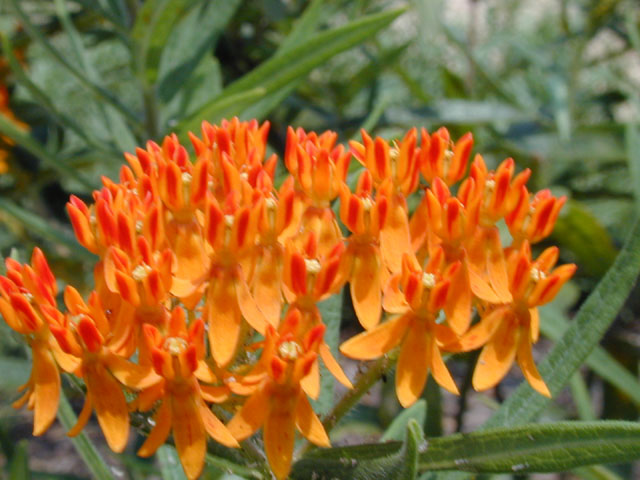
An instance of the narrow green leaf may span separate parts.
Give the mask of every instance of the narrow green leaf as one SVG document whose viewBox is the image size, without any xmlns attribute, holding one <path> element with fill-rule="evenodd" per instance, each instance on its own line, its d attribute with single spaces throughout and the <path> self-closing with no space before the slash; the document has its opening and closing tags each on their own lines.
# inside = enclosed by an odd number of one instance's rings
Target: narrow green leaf
<svg viewBox="0 0 640 480">
<path fill-rule="evenodd" d="M 458 434 L 430 440 L 426 450 L 420 454 L 420 467 L 422 471 L 435 470 L 450 470 L 454 469 L 485 473 L 505 473 L 512 472 L 520 474 L 536 472 L 552 472 L 565 471 L 574 467 L 593 464 L 630 462 L 640 458 L 640 425 L 634 422 L 600 421 L 596 422 L 563 422 L 551 424 L 539 424 L 527 425 L 511 428 L 498 428 L 465 434 Z"/>
<path fill-rule="evenodd" d="M 26 32 L 52 56 L 61 66 L 75 77 L 78 81 L 92 92 L 95 96 L 111 105 L 121 113 L 135 126 L 140 126 L 140 123 L 136 115 L 126 106 L 120 102 L 116 96 L 102 86 L 91 81 L 76 67 L 69 62 L 51 43 L 41 31 L 33 24 L 20 5 L 20 0 L 10 0 Z"/>
<path fill-rule="evenodd" d="M 406 439 L 404 443 L 403 448 L 400 453 L 404 457 L 403 466 L 403 470 L 398 477 L 399 480 L 415 480 L 419 471 L 419 458 L 420 450 L 426 446 L 424 435 L 420 424 L 414 419 L 410 419 L 407 425 L 406 432 Z"/>
<path fill-rule="evenodd" d="M 581 307 L 565 333 L 545 359 L 539 365 L 540 372 L 552 394 L 556 395 L 569 380 L 571 376 L 586 359 L 598 343 L 626 300 L 640 270 L 640 221 L 636 220 L 629 234 L 627 241 L 610 269 Z M 488 421 L 486 426 L 506 426 L 523 424 L 536 418 L 548 404 L 549 400 L 536 392 L 527 384 L 523 383 L 511 395 Z"/>
<path fill-rule="evenodd" d="M 393 421 L 389 426 L 380 439 L 381 443 L 392 440 L 402 440 L 406 434 L 407 426 L 410 420 L 416 421 L 419 425 L 423 425 L 426 419 L 427 409 L 427 404 L 424 399 L 420 399 L 410 407 L 402 411 Z"/>
<path fill-rule="evenodd" d="M 57 13 L 64 30 L 68 37 L 74 53 L 78 61 L 82 71 L 91 82 L 98 84 L 100 80 L 100 75 L 94 67 L 85 48 L 80 34 L 75 27 L 70 17 L 65 0 L 55 0 L 55 5 Z M 124 151 L 131 151 L 135 149 L 137 143 L 134 136 L 127 126 L 124 120 L 112 106 L 101 102 L 97 102 L 97 106 L 104 120 L 104 124 L 120 149 Z"/>
<path fill-rule="evenodd" d="M 626 148 L 630 172 L 635 192 L 640 192 L 640 133 L 637 125 L 631 124 L 626 126 L 625 133 Z M 640 193 L 636 193 L 635 197 L 636 205 L 636 212 L 640 213 Z"/>
<path fill-rule="evenodd" d="M 247 479 L 262 479 L 263 477 L 258 470 L 241 465 L 227 459 L 207 453 L 205 459 L 207 464 L 217 468 L 221 470 L 233 473 Z"/>
<path fill-rule="evenodd" d="M 63 126 L 73 131 L 89 145 L 98 150 L 114 155 L 120 156 L 120 152 L 115 152 L 110 146 L 105 144 L 100 140 L 92 136 L 73 119 L 64 113 L 59 111 L 48 96 L 35 83 L 30 80 L 23 67 L 15 56 L 12 45 L 8 36 L 0 33 L 0 38 L 2 42 L 2 52 L 9 62 L 13 74 L 18 83 L 26 88 L 38 105 L 46 109 L 49 114 L 59 123 Z"/>
<path fill-rule="evenodd" d="M 6 116 L 0 114 L 0 134 L 4 135 L 12 139 L 18 144 L 40 159 L 45 166 L 54 170 L 63 176 L 74 180 L 88 189 L 93 189 L 93 183 L 87 179 L 75 169 L 68 166 L 61 162 L 50 153 L 27 133 L 23 131 L 9 120 Z"/>
<path fill-rule="evenodd" d="M 64 230 L 49 222 L 37 215 L 19 206 L 8 199 L 0 198 L 0 209 L 18 220 L 32 232 L 52 242 L 68 247 L 73 256 L 77 258 L 89 261 L 95 261 L 96 257 L 85 249 L 80 247 L 75 238 L 68 230 Z"/>
<path fill-rule="evenodd" d="M 100 480 L 116 480 L 108 466 L 93 444 L 82 431 L 78 436 L 70 438 L 71 441 L 91 473 L 93 478 Z M 78 420 L 70 405 L 63 390 L 61 391 L 60 402 L 58 413 L 58 418 L 61 423 L 67 430 L 73 427 Z"/>
<path fill-rule="evenodd" d="M 12 458 L 9 459 L 9 480 L 27 480 L 31 478 L 28 462 L 29 458 L 27 447 L 28 447 L 28 441 L 23 438 L 15 447 Z"/>
<path fill-rule="evenodd" d="M 137 56 L 136 60 L 138 73 L 142 74 L 144 80 L 147 85 L 152 85 L 156 82 L 162 54 L 165 45 L 175 24 L 186 14 L 190 7 L 197 3 L 190 0 L 146 0 L 136 19 L 132 32 L 132 36 L 137 42 Z"/>
<path fill-rule="evenodd" d="M 479 473 L 515 473 L 558 472 L 588 465 L 631 462 L 640 458 L 640 426 L 637 422 L 614 421 L 579 422 L 562 422 L 551 424 L 535 424 L 504 428 L 496 428 L 420 441 L 420 430 L 413 420 L 409 425 L 410 436 L 405 444 L 413 443 L 418 454 L 419 472 L 441 470 L 460 470 Z M 312 478 L 314 473 L 320 478 L 345 479 L 381 479 L 402 478 L 402 473 L 407 471 L 405 464 L 408 459 L 404 452 L 406 448 L 399 441 L 383 444 L 363 445 L 315 450 L 295 464 L 292 475 L 294 479 Z"/>
<path fill-rule="evenodd" d="M 221 94 L 222 99 L 228 96 L 259 87 L 264 88 L 264 95 L 277 91 L 309 73 L 313 69 L 335 55 L 358 44 L 388 25 L 405 10 L 400 9 L 367 16 L 343 26 L 320 33 L 285 53 L 271 58 L 249 73 L 225 88 Z M 209 119 L 213 106 L 221 100 L 215 99 L 176 128 L 182 135 L 203 119 Z M 240 114 L 246 107 L 235 109 L 235 114 Z"/>
<path fill-rule="evenodd" d="M 591 403 L 591 398 L 586 384 L 579 371 L 577 371 L 572 376 L 569 383 L 573 399 L 577 409 L 579 419 L 587 421 L 594 420 L 597 418 L 593 410 L 593 407 Z"/>
<path fill-rule="evenodd" d="M 640 406 L 640 381 L 623 366 L 602 347 L 596 346 L 586 360 L 586 364 L 601 377 L 610 383 L 622 392 L 626 394 L 636 405 Z M 570 324 L 563 314 L 551 308 L 551 306 L 546 306 L 541 308 L 541 332 L 549 338 L 555 341 L 559 340 L 568 328 Z"/>
<path fill-rule="evenodd" d="M 163 445 L 157 450 L 156 454 L 160 467 L 161 473 L 163 480 L 186 480 L 186 478 L 176 451 L 174 447 L 170 445 Z"/>
<path fill-rule="evenodd" d="M 240 4 L 240 0 L 230 0 L 223 2 L 199 2 L 174 28 L 163 50 L 158 73 L 159 78 L 157 91 L 159 99 L 164 103 L 168 103 L 180 90 L 195 71 L 205 55 L 210 54 L 220 34 L 236 12 Z"/>
<path fill-rule="evenodd" d="M 594 466 L 576 468 L 572 471 L 584 480 L 623 480 L 623 478 L 609 469 L 603 466 L 599 465 L 592 465 Z"/>
</svg>

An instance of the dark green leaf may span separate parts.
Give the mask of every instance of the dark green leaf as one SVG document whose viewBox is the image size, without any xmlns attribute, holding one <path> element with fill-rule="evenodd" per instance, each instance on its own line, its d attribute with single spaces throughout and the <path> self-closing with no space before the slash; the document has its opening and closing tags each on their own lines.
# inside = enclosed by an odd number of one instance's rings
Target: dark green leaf
<svg viewBox="0 0 640 480">
<path fill-rule="evenodd" d="M 21 440 L 15 447 L 12 458 L 9 459 L 9 480 L 27 480 L 31 478 L 28 462 L 29 458 L 27 447 L 28 447 L 28 440 Z"/>
</svg>

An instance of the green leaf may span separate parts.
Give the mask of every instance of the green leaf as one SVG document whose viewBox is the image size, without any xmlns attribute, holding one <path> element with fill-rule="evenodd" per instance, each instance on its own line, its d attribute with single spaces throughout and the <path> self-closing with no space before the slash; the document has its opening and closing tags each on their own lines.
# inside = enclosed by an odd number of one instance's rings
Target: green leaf
<svg viewBox="0 0 640 480">
<path fill-rule="evenodd" d="M 303 14 L 295 23 L 292 30 L 280 45 L 273 58 L 280 56 L 292 50 L 302 42 L 307 40 L 314 35 L 319 24 L 330 16 L 333 12 L 332 6 L 326 0 L 313 0 L 305 10 Z M 263 99 L 248 107 L 244 112 L 245 118 L 263 118 L 293 92 L 297 89 L 303 79 L 298 79 L 287 86 L 268 95 Z"/>
<path fill-rule="evenodd" d="M 18 220 L 28 229 L 32 232 L 54 243 L 68 247 L 72 256 L 88 261 L 95 261 L 96 257 L 85 249 L 80 247 L 75 238 L 69 230 L 64 230 L 47 221 L 40 216 L 28 211 L 14 203 L 11 200 L 0 197 L 0 209 Z"/>
<path fill-rule="evenodd" d="M 485 473 L 502 473 L 512 472 L 520 474 L 535 472 L 553 472 L 564 471 L 575 467 L 593 464 L 630 462 L 640 458 L 640 425 L 634 422 L 600 421 L 596 422 L 563 422 L 551 424 L 526 425 L 513 428 L 497 428 L 465 434 L 457 434 L 442 438 L 429 440 L 427 450 L 420 454 L 420 470 L 450 470 L 454 469 Z"/>
<path fill-rule="evenodd" d="M 630 173 L 635 192 L 640 192 L 640 133 L 638 129 L 638 125 L 629 124 L 625 130 L 626 147 Z M 635 197 L 636 207 L 636 212 L 640 214 L 640 194 L 636 193 Z"/>
<path fill-rule="evenodd" d="M 401 9 L 370 15 L 337 28 L 320 33 L 285 53 L 273 57 L 223 90 L 220 99 L 216 99 L 178 126 L 177 130 L 183 135 L 188 131 L 199 127 L 200 122 L 204 119 L 209 120 L 218 113 L 218 103 L 233 94 L 237 94 L 259 87 L 264 90 L 264 95 L 277 91 L 309 73 L 313 69 L 335 55 L 358 44 L 388 25 L 405 10 Z M 234 110 L 229 110 L 234 114 L 238 115 L 244 111 L 247 105 L 240 105 Z"/>
<path fill-rule="evenodd" d="M 156 82 L 161 58 L 164 47 L 174 26 L 196 2 L 188 0 L 146 0 L 138 13 L 131 35 L 136 42 L 136 69 L 147 85 L 152 85 Z"/>
<path fill-rule="evenodd" d="M 18 0 L 11 0 L 12 5 L 18 16 L 25 30 L 34 41 L 41 45 L 60 66 L 72 75 L 98 98 L 106 102 L 112 106 L 125 116 L 133 125 L 139 127 L 140 123 L 136 115 L 113 94 L 97 83 L 92 82 L 84 73 L 68 61 L 52 44 L 47 38 L 32 22 L 22 9 Z"/>
<path fill-rule="evenodd" d="M 574 373 L 570 380 L 569 384 L 571 391 L 573 400 L 576 406 L 578 413 L 579 420 L 596 420 L 596 416 L 593 410 L 591 399 L 586 383 L 582 377 L 581 373 L 579 371 Z"/>
<path fill-rule="evenodd" d="M 406 443 L 395 442 L 318 450 L 313 451 L 294 465 L 292 476 L 295 479 L 312 478 L 315 472 L 316 478 L 349 479 L 373 479 L 410 478 L 412 452 L 417 453 L 418 469 L 422 473 L 437 470 L 461 470 L 480 473 L 514 473 L 557 472 L 587 465 L 630 462 L 640 458 L 640 425 L 635 422 L 613 421 L 581 422 L 562 422 L 551 424 L 536 424 L 505 428 L 496 428 L 421 441 L 421 432 L 416 422 L 410 421 Z"/>
<path fill-rule="evenodd" d="M 201 2 L 186 15 L 173 30 L 165 46 L 159 66 L 158 97 L 162 102 L 167 103 L 177 94 L 205 56 L 211 52 L 220 34 L 240 6 L 240 0 L 228 0 L 224 2 Z"/>
<path fill-rule="evenodd" d="M 156 454 L 160 467 L 161 474 L 163 480 L 187 480 L 181 465 L 180 460 L 174 447 L 170 445 L 163 445 L 157 450 Z"/>
<path fill-rule="evenodd" d="M 420 399 L 410 407 L 402 411 L 393 421 L 381 437 L 379 441 L 384 442 L 392 440 L 401 440 L 405 435 L 408 423 L 412 420 L 416 421 L 419 425 L 423 425 L 426 419 L 427 411 L 427 404 L 424 399 Z"/>
<path fill-rule="evenodd" d="M 93 189 L 95 185 L 81 174 L 75 169 L 68 166 L 51 154 L 40 144 L 27 133 L 23 131 L 13 123 L 5 115 L 0 115 L 0 134 L 7 136 L 13 140 L 32 154 L 41 160 L 43 165 L 54 170 L 64 177 L 74 180 L 82 186 L 89 190 Z"/>
<path fill-rule="evenodd" d="M 24 439 L 17 444 L 12 457 L 9 461 L 9 480 L 27 480 L 31 478 L 28 462 L 29 458 L 27 447 L 28 447 L 28 441 Z"/>
<path fill-rule="evenodd" d="M 622 307 L 632 288 L 640 270 L 640 221 L 636 220 L 630 232 L 626 243 L 610 269 L 581 307 L 563 336 L 556 344 L 550 353 L 539 365 L 539 370 L 552 394 L 557 395 L 578 368 L 586 359 L 598 343 Z M 522 424 L 532 420 L 538 416 L 550 401 L 536 392 L 527 384 L 523 382 L 511 395 L 488 421 L 486 426 L 506 426 Z"/>
<path fill-rule="evenodd" d="M 407 425 L 404 442 L 391 442 L 379 444 L 363 445 L 314 450 L 294 465 L 291 475 L 293 479 L 306 480 L 312 478 L 329 478 L 333 480 L 386 480 L 390 479 L 407 480 L 415 480 L 420 460 L 420 452 L 427 446 L 420 426 L 413 418 Z"/>
<path fill-rule="evenodd" d="M 601 377 L 610 383 L 622 392 L 626 394 L 636 405 L 640 406 L 640 383 L 636 377 L 632 374 L 604 349 L 604 348 L 597 346 L 586 359 L 586 364 Z M 547 306 L 541 307 L 541 332 L 549 338 L 555 341 L 559 340 L 570 326 L 570 324 L 563 313 L 553 308 L 553 303 Z"/>
<path fill-rule="evenodd" d="M 80 434 L 75 437 L 70 438 L 71 441 L 91 473 L 93 478 L 100 480 L 116 480 L 102 457 L 93 444 L 82 431 Z M 68 430 L 74 426 L 77 421 L 77 418 L 71 407 L 63 391 L 61 391 L 60 402 L 58 410 L 58 418 L 61 424 Z"/>
</svg>

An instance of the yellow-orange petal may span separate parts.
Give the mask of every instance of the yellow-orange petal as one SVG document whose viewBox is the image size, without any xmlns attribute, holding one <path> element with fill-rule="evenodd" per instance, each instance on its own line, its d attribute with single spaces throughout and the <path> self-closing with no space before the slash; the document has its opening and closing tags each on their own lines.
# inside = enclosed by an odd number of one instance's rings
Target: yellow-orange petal
<svg viewBox="0 0 640 480">
<path fill-rule="evenodd" d="M 34 384 L 34 391 L 33 398 L 35 402 L 33 435 L 37 436 L 43 434 L 55 419 L 57 412 L 59 400 L 61 383 L 58 369 L 50 352 L 43 346 L 33 346 L 33 358 L 32 377 Z"/>
<path fill-rule="evenodd" d="M 381 283 L 381 268 L 383 268 L 374 247 L 370 246 L 371 247 L 359 249 L 354 260 L 352 274 L 350 280 L 350 291 L 353 304 L 356 315 L 361 325 L 367 330 L 369 330 L 377 325 L 380 320 L 382 306 Z"/>
<path fill-rule="evenodd" d="M 323 447 L 330 447 L 330 440 L 322 424 L 313 410 L 311 405 L 304 392 L 300 392 L 296 410 L 296 426 L 303 436 L 316 445 Z"/>
<path fill-rule="evenodd" d="M 203 399 L 208 402 L 215 403 L 221 403 L 225 401 L 230 395 L 230 389 L 226 386 L 220 386 L 200 385 L 201 394 Z"/>
<path fill-rule="evenodd" d="M 199 408 L 201 416 L 206 432 L 215 440 L 223 445 L 234 448 L 240 447 L 237 441 L 232 435 L 228 429 L 212 412 L 205 404 L 201 402 Z"/>
<path fill-rule="evenodd" d="M 551 398 L 551 394 L 547 386 L 541 376 L 535 364 L 532 354 L 532 344 L 530 334 L 522 328 L 519 337 L 519 341 L 517 351 L 517 361 L 525 377 L 533 389 L 545 396 Z"/>
<path fill-rule="evenodd" d="M 236 301 L 235 289 L 231 280 L 226 275 L 210 279 L 206 308 L 208 313 L 209 337 L 210 346 L 212 355 L 217 364 L 221 367 L 228 365 L 234 357 L 242 328 L 242 315 Z"/>
<path fill-rule="evenodd" d="M 253 284 L 253 294 L 255 301 L 260 307 L 268 323 L 276 327 L 278 326 L 282 307 L 282 292 L 281 288 L 282 280 L 282 255 L 276 254 L 275 249 L 265 248 L 262 252 L 261 258 L 257 261 Z"/>
<path fill-rule="evenodd" d="M 155 384 L 159 383 L 162 379 L 150 366 L 144 366 L 133 363 L 111 352 L 105 356 L 105 363 L 110 372 L 123 384 L 128 387 L 133 389 L 140 390 L 145 389 Z"/>
<path fill-rule="evenodd" d="M 448 325 L 459 335 L 461 335 L 468 330 L 471 320 L 472 295 L 467 273 L 465 265 L 463 265 L 453 273 L 450 279 L 451 282 L 448 290 L 446 302 L 444 310 L 445 310 Z"/>
<path fill-rule="evenodd" d="M 241 441 L 251 436 L 261 427 L 264 422 L 266 417 L 269 398 L 264 389 L 259 387 L 246 401 L 243 406 L 227 424 L 227 428 L 234 438 Z"/>
<path fill-rule="evenodd" d="M 429 341 L 430 344 L 428 348 L 431 348 L 430 365 L 433 376 L 438 384 L 453 394 L 459 395 L 458 389 L 449 371 L 444 362 L 439 348 L 434 338 L 430 338 Z"/>
<path fill-rule="evenodd" d="M 87 423 L 90 418 L 91 414 L 93 410 L 93 405 L 89 395 L 87 395 L 84 402 L 83 407 L 78 417 L 75 425 L 67 432 L 67 436 L 72 437 L 77 436 L 83 429 Z"/>
<path fill-rule="evenodd" d="M 400 343 L 406 331 L 410 317 L 406 314 L 391 319 L 379 325 L 373 329 L 359 334 L 343 343 L 340 347 L 341 353 L 351 358 L 365 360 L 369 360 L 377 358 L 385 354 Z"/>
<path fill-rule="evenodd" d="M 333 355 L 330 350 L 327 344 L 323 342 L 319 346 L 318 351 L 325 365 L 331 374 L 342 384 L 349 389 L 353 388 L 353 385 L 344 372 L 342 368 Z"/>
<path fill-rule="evenodd" d="M 511 320 L 504 320 L 498 328 L 493 336 L 483 348 L 477 362 L 472 379 L 472 384 L 477 391 L 481 391 L 494 387 L 506 374 L 513 363 L 516 354 L 517 344 L 517 329 Z"/>
<path fill-rule="evenodd" d="M 119 453 L 123 451 L 127 443 L 129 432 L 129 414 L 125 398 L 120 385 L 102 364 L 95 364 L 85 370 L 84 378 L 87 385 L 87 394 L 91 396 L 91 400 L 94 406 L 99 423 L 109 446 L 113 451 Z"/>
<path fill-rule="evenodd" d="M 489 281 L 493 289 L 500 299 L 502 303 L 511 302 L 512 296 L 509 287 L 509 281 L 506 263 L 497 227 L 493 227 L 486 235 L 485 241 L 487 269 Z"/>
<path fill-rule="evenodd" d="M 530 332 L 532 343 L 536 343 L 539 339 L 540 327 L 540 320 L 539 313 L 538 309 L 534 307 L 529 309 L 530 321 Z"/>
<path fill-rule="evenodd" d="M 486 344 L 494 334 L 506 315 L 507 307 L 499 307 L 483 317 L 480 322 L 474 325 L 466 334 L 462 336 L 457 344 L 458 348 L 453 349 L 447 348 L 447 350 L 465 352 L 477 349 Z"/>
<path fill-rule="evenodd" d="M 206 450 L 206 433 L 199 409 L 196 403 L 196 399 L 190 394 L 184 395 L 173 395 L 170 400 L 173 431 L 173 435 L 177 452 L 187 478 L 191 480 L 197 478 L 203 469 Z"/>
<path fill-rule="evenodd" d="M 318 398 L 320 391 L 320 376 L 319 365 L 317 359 L 312 364 L 309 373 L 304 377 L 300 380 L 300 385 L 305 393 L 315 400 Z"/>
<path fill-rule="evenodd" d="M 284 480 L 288 475 L 290 471 L 295 437 L 295 423 L 296 403 L 297 397 L 290 395 L 282 396 L 270 399 L 269 410 L 266 416 L 263 429 L 265 452 L 271 468 L 274 474 L 278 480 Z"/>
<path fill-rule="evenodd" d="M 267 326 L 269 323 L 250 291 L 241 269 L 240 268 L 238 278 L 235 279 L 235 287 L 238 305 L 242 314 L 242 315 L 250 326 L 263 335 L 266 333 Z"/>
<path fill-rule="evenodd" d="M 170 432 L 172 423 L 171 410 L 169 406 L 169 401 L 165 400 L 160 406 L 153 417 L 155 424 L 148 437 L 138 451 L 137 455 L 141 457 L 148 457 L 154 454 L 159 447 L 164 444 Z"/>
<path fill-rule="evenodd" d="M 390 203 L 386 221 L 384 226 L 380 231 L 380 245 L 382 256 L 387 267 L 391 272 L 395 273 L 400 271 L 402 263 L 402 257 L 404 253 L 413 253 L 410 239 L 409 226 L 409 222 L 406 210 L 402 202 L 395 197 Z"/>
<path fill-rule="evenodd" d="M 402 345 L 396 369 L 395 384 L 397 397 L 401 405 L 406 408 L 412 405 L 420 396 L 425 385 L 427 378 L 431 362 L 430 340 L 424 321 L 416 320 L 412 324 L 408 332 Z"/>
</svg>

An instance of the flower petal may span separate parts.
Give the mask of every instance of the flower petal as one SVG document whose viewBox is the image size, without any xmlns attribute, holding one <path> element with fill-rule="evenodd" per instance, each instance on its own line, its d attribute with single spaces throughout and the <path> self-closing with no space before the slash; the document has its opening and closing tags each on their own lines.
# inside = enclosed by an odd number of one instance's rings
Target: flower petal
<svg viewBox="0 0 640 480">
<path fill-rule="evenodd" d="M 145 441 L 136 454 L 141 457 L 148 457 L 154 454 L 159 447 L 164 444 L 170 432 L 172 422 L 171 411 L 168 401 L 164 401 L 158 409 L 153 418 L 155 425 Z"/>
<path fill-rule="evenodd" d="M 173 395 L 171 398 L 171 411 L 173 430 L 173 435 L 177 452 L 186 475 L 190 480 L 198 477 L 203 469 L 206 450 L 206 435 L 204 426 L 196 400 L 191 394 L 184 394 L 182 395 Z"/>
<path fill-rule="evenodd" d="M 263 387 L 259 389 L 246 400 L 243 406 L 227 424 L 227 428 L 233 437 L 240 441 L 244 440 L 254 434 L 264 422 L 267 414 L 268 397 Z"/>
<path fill-rule="evenodd" d="M 359 334 L 343 343 L 340 347 L 341 353 L 351 358 L 365 360 L 369 360 L 377 358 L 385 354 L 399 343 L 402 339 L 407 328 L 410 316 L 406 315 L 402 315 L 391 319 L 379 325 L 373 329 Z"/>
<path fill-rule="evenodd" d="M 300 392 L 296 410 L 296 426 L 298 429 L 308 440 L 316 445 L 327 448 L 331 446 L 329 438 L 322 424 L 313 410 L 311 405 L 304 392 Z"/>
<path fill-rule="evenodd" d="M 205 404 L 201 402 L 199 408 L 204 427 L 207 433 L 215 440 L 223 445 L 230 447 L 239 447 L 237 440 L 232 435 L 228 429 L 212 412 Z"/>
<path fill-rule="evenodd" d="M 43 434 L 55 419 L 57 412 L 59 400 L 61 383 L 58 369 L 50 352 L 44 347 L 34 346 L 33 351 L 33 359 L 32 376 L 34 384 L 34 396 L 35 402 L 33 435 L 37 436 Z"/>
<path fill-rule="evenodd" d="M 266 416 L 263 431 L 265 451 L 271 468 L 273 472 L 278 480 L 284 480 L 288 476 L 291 466 L 295 435 L 295 429 L 296 397 L 289 395 L 270 399 L 269 411 Z"/>
<path fill-rule="evenodd" d="M 517 361 L 525 377 L 533 389 L 545 396 L 551 398 L 551 394 L 540 374 L 535 364 L 532 354 L 532 346 L 530 333 L 521 328 L 519 342 L 517 352 Z"/>
<path fill-rule="evenodd" d="M 402 346 L 396 369 L 395 386 L 397 395 L 401 405 L 406 408 L 412 405 L 420 396 L 425 385 L 431 362 L 431 352 L 429 348 L 431 341 L 428 337 L 428 335 L 424 321 L 417 320 L 412 323 L 411 327 L 406 336 Z"/>
<path fill-rule="evenodd" d="M 363 327 L 368 330 L 374 327 L 379 323 L 381 314 L 381 276 L 380 274 L 382 266 L 375 249 L 373 247 L 358 249 L 354 260 L 352 274 L 350 280 L 350 292 L 356 316 Z"/>
<path fill-rule="evenodd" d="M 516 354 L 517 340 L 517 331 L 515 326 L 511 320 L 504 319 L 493 336 L 484 347 L 480 355 L 475 368 L 472 380 L 474 388 L 479 391 L 485 390 L 493 387 L 504 377 L 510 368 L 514 360 Z"/>
<path fill-rule="evenodd" d="M 331 374 L 341 383 L 346 387 L 350 389 L 354 387 L 351 382 L 346 375 L 340 365 L 334 357 L 329 348 L 327 344 L 323 342 L 319 346 L 318 350 L 321 357 L 325 365 Z"/>
</svg>

